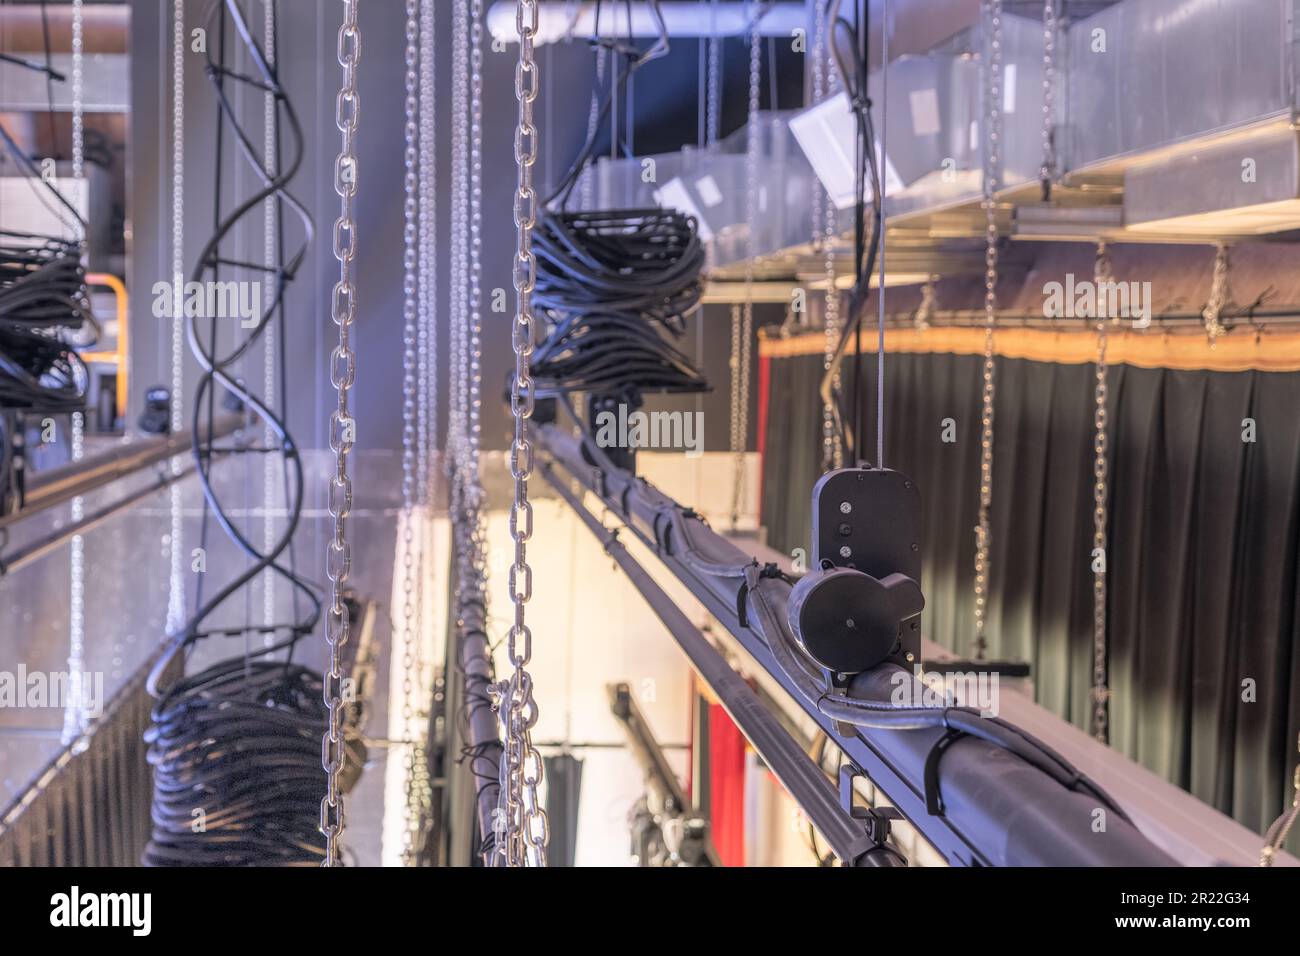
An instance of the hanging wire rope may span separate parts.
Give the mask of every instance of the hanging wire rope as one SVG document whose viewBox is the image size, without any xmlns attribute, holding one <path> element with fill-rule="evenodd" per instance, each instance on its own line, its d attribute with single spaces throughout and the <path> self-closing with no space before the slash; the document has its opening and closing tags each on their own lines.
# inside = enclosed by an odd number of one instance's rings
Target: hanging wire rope
<svg viewBox="0 0 1300 956">
<path fill-rule="evenodd" d="M 984 0 L 983 15 L 985 37 L 983 187 L 982 205 L 985 216 L 985 334 L 982 381 L 979 499 L 974 567 L 974 646 L 976 659 L 984 660 L 988 645 L 986 635 L 990 545 L 991 539 L 990 512 L 992 500 L 995 393 L 995 339 L 997 312 L 998 244 L 999 235 L 996 198 L 1001 163 L 1002 41 L 1002 0 Z"/>
<path fill-rule="evenodd" d="M 879 276 L 877 297 L 878 313 L 876 424 L 876 453 L 875 468 L 885 469 L 884 449 L 885 445 L 886 333 L 886 245 L 884 233 L 884 216 L 877 220 L 875 242 L 877 249 Z M 889 0 L 882 0 L 881 45 L 881 115 L 879 148 L 881 157 L 887 155 L 887 126 L 888 112 L 884 105 L 888 103 L 889 41 L 891 28 Z M 867 142 L 865 147 L 875 153 L 876 146 L 875 142 Z M 883 193 L 879 200 L 883 207 Z"/>
<path fill-rule="evenodd" d="M 530 738 L 539 715 L 528 665 L 532 656 L 532 633 L 525 620 L 525 609 L 533 590 L 532 570 L 527 560 L 527 544 L 533 532 L 533 511 L 528 496 L 528 480 L 532 470 L 534 448 L 526 428 L 535 406 L 529 363 L 535 334 L 531 299 L 536 277 L 536 262 L 532 250 L 532 233 L 536 224 L 538 199 L 532 183 L 533 170 L 538 154 L 538 132 L 533 121 L 533 106 L 540 86 L 534 54 L 534 42 L 538 27 L 538 0 L 517 0 L 515 17 L 520 50 L 514 82 L 518 111 L 514 148 L 518 177 L 514 198 L 514 215 L 518 237 L 512 272 L 518 302 L 511 336 L 516 365 L 511 383 L 511 414 L 514 426 L 509 463 L 514 486 L 509 523 L 515 551 L 508 584 L 515 615 L 506 640 L 512 674 L 497 687 L 506 732 L 504 757 L 500 769 L 499 820 L 503 823 L 499 851 L 506 866 L 545 866 L 548 835 L 547 818 L 538 793 L 543 778 L 543 763 Z"/>
<path fill-rule="evenodd" d="M 321 615 L 322 594 L 295 570 L 291 544 L 302 510 L 304 479 L 300 454 L 280 412 L 273 411 L 275 380 L 261 397 L 237 373 L 255 353 L 259 339 L 277 319 L 283 340 L 285 291 L 306 257 L 313 235 L 312 218 L 287 188 L 304 159 L 304 137 L 298 117 L 279 82 L 276 65 L 255 38 L 238 0 L 211 0 L 204 17 L 205 29 L 215 38 L 207 51 L 207 71 L 218 107 L 213 191 L 215 227 L 191 271 L 192 284 L 227 273 L 265 278 L 269 265 L 222 251 L 231 240 L 241 245 L 239 228 L 260 208 L 264 215 L 272 199 L 274 248 L 269 300 L 255 295 L 257 322 L 228 347 L 223 347 L 215 315 L 198 308 L 186 316 L 185 335 L 200 372 L 192 405 L 192 455 L 205 506 L 201 541 L 206 542 L 209 517 L 214 519 L 247 560 L 244 570 L 210 597 L 198 599 L 196 612 L 169 640 L 146 685 L 156 701 L 146 739 L 154 772 L 153 832 L 143 860 L 150 865 L 313 864 L 327 857 L 320 825 L 319 778 L 330 685 L 319 674 L 292 662 L 293 647 L 314 629 Z M 264 454 L 282 466 L 287 519 L 279 536 L 260 550 L 252 543 L 252 530 L 240 527 L 213 482 L 213 465 L 232 454 Z M 288 582 L 295 596 L 293 618 L 252 626 L 249 606 L 242 627 L 222 622 L 220 610 L 269 571 Z M 260 423 L 261 445 L 218 446 L 212 437 L 217 389 Z M 271 92 L 275 103 L 273 149 L 259 151 L 241 122 L 240 105 L 248 88 Z M 171 676 L 178 659 L 204 639 L 244 638 L 243 652 L 187 677 Z M 261 187 L 224 213 L 222 157 L 228 136 Z M 227 66 L 227 27 L 251 66 L 250 76 Z M 286 212 L 298 222 L 303 238 L 290 254 L 284 254 Z M 282 403 L 287 349 L 275 351 Z M 263 25 L 263 41 L 275 38 L 274 9 Z M 287 132 L 287 155 L 282 163 L 278 130 Z M 255 649 L 247 638 L 261 632 L 264 643 Z M 185 298 L 177 285 L 174 298 Z"/>
<path fill-rule="evenodd" d="M 1108 388 L 1107 341 L 1109 321 L 1105 315 L 1098 315 L 1095 324 L 1097 335 L 1097 357 L 1095 369 L 1094 458 L 1094 548 L 1092 556 L 1094 579 L 1092 722 L 1092 734 L 1100 743 L 1108 742 L 1108 708 L 1110 695 L 1107 682 L 1107 568 L 1108 448 L 1108 417 L 1107 404 Z M 1098 243 L 1094 274 L 1094 284 L 1099 296 L 1112 280 L 1110 260 L 1105 241 Z"/>
</svg>

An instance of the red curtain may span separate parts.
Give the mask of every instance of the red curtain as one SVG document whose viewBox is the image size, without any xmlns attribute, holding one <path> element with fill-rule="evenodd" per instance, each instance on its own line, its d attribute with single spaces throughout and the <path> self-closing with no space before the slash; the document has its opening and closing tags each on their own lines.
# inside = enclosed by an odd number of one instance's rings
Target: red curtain
<svg viewBox="0 0 1300 956">
<path fill-rule="evenodd" d="M 714 703 L 709 706 L 709 754 L 710 776 L 709 781 L 711 832 L 713 841 L 723 864 L 727 866 L 745 866 L 744 816 L 746 740 L 721 705 Z"/>
</svg>

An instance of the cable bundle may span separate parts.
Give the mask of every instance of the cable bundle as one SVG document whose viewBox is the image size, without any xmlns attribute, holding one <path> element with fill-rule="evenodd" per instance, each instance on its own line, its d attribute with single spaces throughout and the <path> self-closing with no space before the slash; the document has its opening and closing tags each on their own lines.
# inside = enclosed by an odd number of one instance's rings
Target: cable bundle
<svg viewBox="0 0 1300 956">
<path fill-rule="evenodd" d="M 273 272 L 272 293 L 252 329 L 231 329 L 229 342 L 214 316 L 185 315 L 186 337 L 200 373 L 192 402 L 192 448 L 196 477 L 203 490 L 202 541 L 207 540 L 209 522 L 214 520 L 248 561 L 211 595 L 204 593 L 206 574 L 196 580 L 193 615 L 168 640 L 145 685 L 157 702 L 146 738 L 155 774 L 152 839 L 142 858 L 148 865 L 317 865 L 324 859 L 325 843 L 320 830 L 320 803 L 326 787 L 321 742 L 326 726 L 323 676 L 300 665 L 272 659 L 283 652 L 291 661 L 297 643 L 314 631 L 323 610 L 320 588 L 299 571 L 292 541 L 302 516 L 304 469 L 299 449 L 287 429 L 287 354 L 293 346 L 286 323 L 285 295 L 314 238 L 314 226 L 305 206 L 287 189 L 305 157 L 305 141 L 298 115 L 281 86 L 274 58 L 253 37 L 239 0 L 210 0 L 204 20 L 210 33 L 206 68 L 219 109 L 213 195 L 215 226 L 190 275 L 191 281 L 264 281 Z M 215 462 L 250 453 L 276 455 L 283 463 L 284 522 L 275 539 L 257 548 L 250 528 L 240 526 L 211 475 Z M 275 107 L 273 162 L 268 165 L 251 150 L 236 107 L 245 98 L 230 95 L 234 85 L 271 94 Z M 222 251 L 248 215 L 265 209 L 271 199 L 275 226 L 272 262 L 258 264 L 232 259 Z M 292 617 L 254 625 L 246 590 L 269 570 L 292 591 Z M 248 355 L 274 321 L 277 332 L 278 410 L 273 408 L 275 386 L 258 395 L 240 375 Z M 174 665 L 198 642 L 211 638 L 244 639 L 244 651 L 195 675 L 167 683 Z M 222 195 L 226 135 L 231 135 L 260 186 L 227 212 Z M 219 388 L 222 402 L 232 399 L 248 414 L 247 433 L 265 433 L 263 442 L 218 448 L 214 426 Z M 253 76 L 232 72 L 226 65 L 228 31 L 252 65 Z M 348 770 L 360 766 L 354 738 L 349 738 Z M 289 217 L 297 221 L 302 240 L 289 244 Z M 222 618 L 231 618 L 241 602 L 245 609 L 242 627 Z M 275 26 L 275 2 L 268 11 Z"/>
<path fill-rule="evenodd" d="M 0 408 L 60 412 L 81 410 L 88 377 L 84 365 L 69 343 L 88 325 L 94 328 L 86 295 L 79 245 L 52 238 L 31 237 L 0 231 L 0 313 Z"/>
<path fill-rule="evenodd" d="M 142 861 L 149 866 L 320 865 L 325 848 L 318 826 L 322 734 L 326 723 L 321 675 L 299 665 L 260 660 L 231 659 L 175 683 L 152 710 L 153 724 L 145 735 L 148 761 L 154 770 L 153 831 Z"/>
<path fill-rule="evenodd" d="M 706 257 L 693 218 L 672 210 L 637 209 L 626 210 L 542 213 L 532 241 L 538 265 L 534 300 L 549 321 L 547 339 L 533 352 L 532 371 L 541 398 L 580 390 L 609 395 L 641 391 L 700 391 L 708 386 L 690 360 L 670 341 L 683 335 L 686 318 L 698 308 L 703 290 L 701 271 Z"/>
</svg>

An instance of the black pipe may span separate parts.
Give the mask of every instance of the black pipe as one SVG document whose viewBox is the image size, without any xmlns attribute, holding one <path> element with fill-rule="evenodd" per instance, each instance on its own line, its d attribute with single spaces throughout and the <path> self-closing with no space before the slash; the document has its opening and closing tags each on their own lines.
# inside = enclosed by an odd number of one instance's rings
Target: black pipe
<svg viewBox="0 0 1300 956">
<path fill-rule="evenodd" d="M 600 542 L 667 628 L 703 680 L 713 689 L 726 711 L 838 857 L 848 865 L 906 865 L 892 848 L 876 846 L 865 834 L 863 825 L 854 821 L 840 806 L 838 796 L 830 781 L 784 729 L 778 719 L 763 706 L 754 692 L 618 540 L 617 533 L 608 531 L 556 474 L 549 462 L 542 465 L 542 474 Z"/>
<path fill-rule="evenodd" d="M 821 712 L 804 685 L 780 666 L 751 613 L 748 626 L 742 626 L 737 613 L 738 591 L 744 582 L 720 572 L 752 563 L 753 559 L 649 483 L 622 470 L 589 465 L 577 438 L 555 425 L 538 427 L 539 445 L 623 521 L 692 592 L 895 805 L 950 862 L 958 865 L 1169 866 L 1175 862 L 1113 809 L 1108 810 L 1097 797 L 1069 788 L 1005 749 L 971 735 L 947 744 L 937 769 L 943 811 L 931 814 L 926 798 L 927 761 L 945 730 L 933 727 L 902 730 L 847 726 Z M 890 703 L 896 670 L 882 669 L 860 676 L 846 691 L 851 698 Z M 757 581 L 770 625 L 783 627 L 790 585 L 777 577 Z M 687 548 L 695 549 L 690 564 L 681 556 Z M 700 566 L 716 567 L 718 573 L 702 573 Z M 674 515 L 674 526 L 664 519 Z"/>
</svg>

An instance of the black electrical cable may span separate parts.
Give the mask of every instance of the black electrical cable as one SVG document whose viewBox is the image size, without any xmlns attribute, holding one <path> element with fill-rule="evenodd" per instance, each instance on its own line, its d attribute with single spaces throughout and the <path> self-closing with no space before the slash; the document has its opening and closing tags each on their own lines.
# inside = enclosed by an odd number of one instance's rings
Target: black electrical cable
<svg viewBox="0 0 1300 956">
<path fill-rule="evenodd" d="M 699 391 L 708 387 L 701 374 L 672 341 L 684 335 L 687 319 L 698 310 L 703 291 L 704 250 L 693 219 L 673 210 L 644 209 L 542 214 L 533 238 L 538 274 L 533 298 L 547 321 L 547 336 L 535 351 L 530 365 L 540 398 L 582 390 L 611 395 L 639 391 Z"/>
<path fill-rule="evenodd" d="M 693 574 L 705 577 L 736 579 L 746 593 L 747 626 L 767 645 L 776 664 L 803 696 L 828 717 L 857 726 L 900 731 L 941 728 L 978 738 L 1016 755 L 1069 789 L 1087 793 L 1125 820 L 1129 819 L 1123 809 L 1099 786 L 1049 746 L 1001 718 L 985 717 L 977 710 L 963 707 L 908 706 L 853 698 L 827 685 L 826 676 L 791 636 L 782 616 L 769 600 L 764 582 L 771 582 L 755 564 L 737 565 L 714 561 L 695 543 L 687 513 L 674 504 L 655 517 L 653 540 L 629 523 L 629 527 L 649 547 L 682 562 Z M 581 437 L 582 450 L 608 476 L 621 471 L 585 429 Z M 561 402 L 573 421 L 579 424 L 570 404 Z M 647 485 L 644 479 L 630 479 Z"/>
<path fill-rule="evenodd" d="M 218 201 L 215 231 L 202 250 L 190 279 L 198 283 L 233 263 L 220 255 L 221 244 L 249 212 L 273 201 L 278 241 L 277 262 L 271 266 L 233 265 L 261 279 L 273 272 L 274 292 L 248 334 L 223 353 L 214 323 L 202 336 L 198 315 L 186 315 L 187 341 L 202 371 L 193 401 L 193 454 L 205 504 L 205 525 L 209 513 L 249 560 L 245 570 L 200 605 L 183 627 L 171 636 L 146 685 L 157 701 L 147 739 L 155 776 L 152 839 L 143 860 L 149 865 L 315 865 L 323 858 L 324 842 L 319 830 L 320 738 L 326 724 L 321 675 L 291 661 L 295 645 L 314 630 L 322 613 L 321 589 L 295 571 L 292 544 L 303 506 L 304 478 L 300 453 L 280 413 L 271 410 L 272 395 L 257 396 L 233 374 L 236 366 L 278 317 L 282 382 L 286 352 L 284 298 L 314 236 L 311 216 L 287 188 L 304 160 L 305 144 L 299 119 L 267 55 L 250 33 L 238 0 L 211 0 L 205 20 L 210 34 L 218 38 L 216 61 L 209 43 L 207 71 L 219 106 L 219 123 L 227 124 L 241 155 L 258 177 L 262 186 L 222 218 Z M 279 454 L 284 464 L 287 519 L 282 534 L 266 552 L 260 551 L 234 522 L 212 484 L 211 467 L 219 451 L 210 438 L 218 386 L 258 418 L 274 438 L 270 447 L 247 446 L 236 451 Z M 207 623 L 223 605 L 268 570 L 289 582 L 295 601 L 291 620 L 258 627 L 207 627 Z M 282 162 L 278 134 L 272 173 L 256 153 L 223 86 L 227 78 L 273 95 L 278 129 L 288 129 L 288 160 Z M 161 687 L 175 659 L 208 636 L 247 637 L 251 632 L 266 636 L 270 643 Z M 256 79 L 233 73 L 225 67 L 225 33 L 229 23 L 255 66 Z M 293 213 L 302 231 L 301 244 L 285 255 L 284 212 Z M 194 826 L 193 809 L 203 810 L 204 827 Z M 215 176 L 220 183 L 222 155 L 217 152 Z"/>
<path fill-rule="evenodd" d="M 884 240 L 882 191 L 870 100 L 867 89 L 868 68 L 862 49 L 866 43 L 865 22 L 861 31 L 839 14 L 840 0 L 826 0 L 828 21 L 831 26 L 830 46 L 855 118 L 857 168 L 855 174 L 855 235 L 854 250 L 855 276 L 848 306 L 849 318 L 842 332 L 829 368 L 819 388 L 822 399 L 832 407 L 837 440 L 856 456 L 860 448 L 860 403 L 858 396 L 862 374 L 860 338 L 862 318 L 877 257 Z M 856 345 L 852 430 L 846 427 L 843 396 L 836 384 L 837 374 L 851 339 Z M 868 182 L 871 188 L 872 217 L 869 243 L 865 226 L 865 193 Z M 850 36 L 851 63 L 845 61 L 837 37 L 842 30 Z"/>
</svg>

